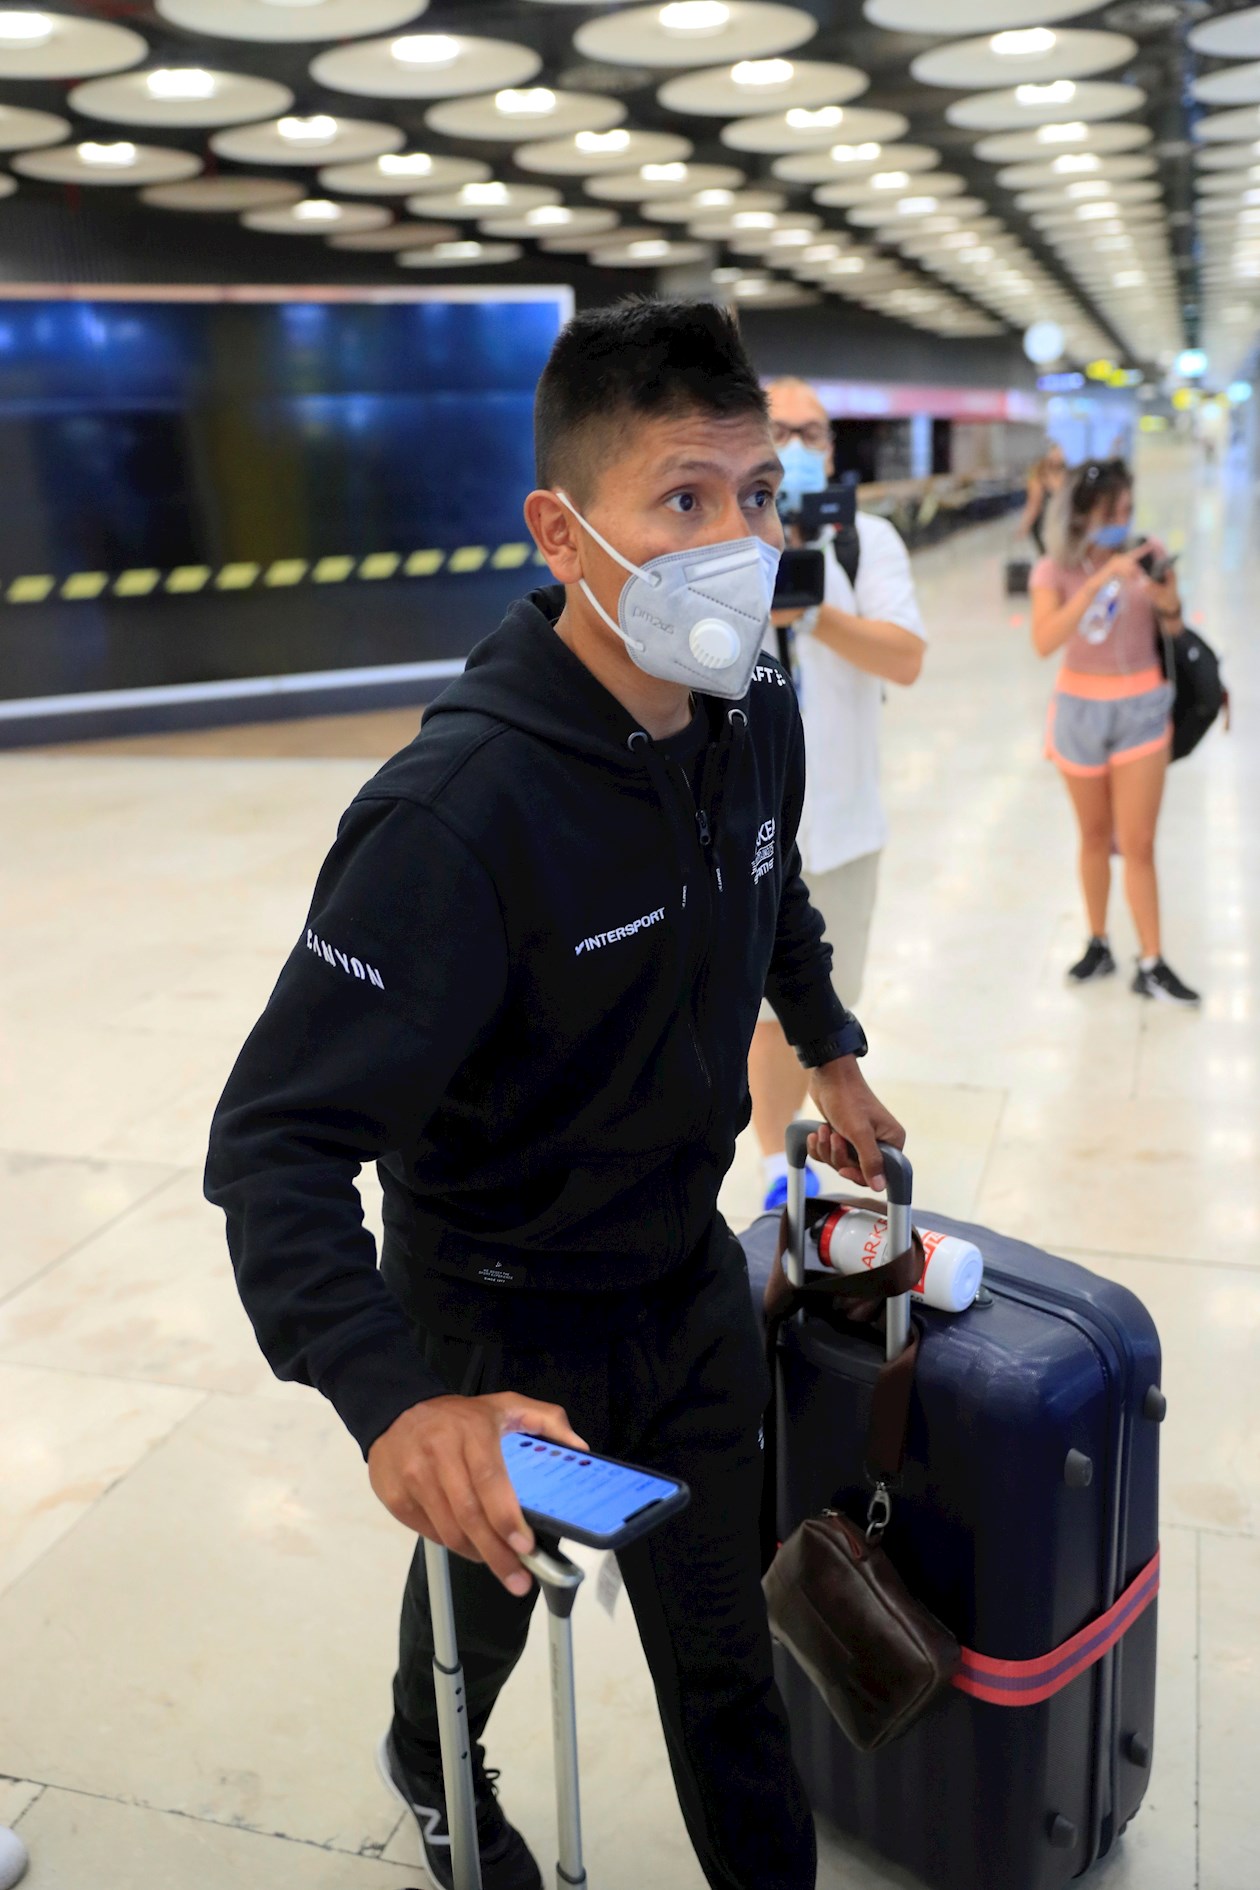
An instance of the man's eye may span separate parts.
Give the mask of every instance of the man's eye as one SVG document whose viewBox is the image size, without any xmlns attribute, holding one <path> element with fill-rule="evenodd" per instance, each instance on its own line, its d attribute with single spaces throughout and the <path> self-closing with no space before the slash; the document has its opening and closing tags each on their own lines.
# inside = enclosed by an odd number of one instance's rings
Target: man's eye
<svg viewBox="0 0 1260 1890">
<path fill-rule="evenodd" d="M 681 513 L 688 514 L 696 508 L 697 502 L 695 494 L 690 492 L 681 492 L 671 496 L 666 503 Z"/>
<path fill-rule="evenodd" d="M 758 489 L 750 495 L 750 502 L 757 509 L 764 510 L 773 503 L 774 495 L 771 489 L 767 487 Z"/>
</svg>

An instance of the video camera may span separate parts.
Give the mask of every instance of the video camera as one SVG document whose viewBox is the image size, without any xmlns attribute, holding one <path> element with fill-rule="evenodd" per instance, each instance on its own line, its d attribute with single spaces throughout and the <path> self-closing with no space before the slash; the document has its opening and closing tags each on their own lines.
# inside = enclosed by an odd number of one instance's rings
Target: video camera
<svg viewBox="0 0 1260 1890">
<path fill-rule="evenodd" d="M 785 527 L 795 528 L 807 547 L 788 547 L 782 555 L 773 601 L 774 609 L 805 609 L 822 603 L 825 595 L 825 551 L 811 546 L 828 526 L 833 529 L 833 549 L 840 565 L 851 574 L 856 568 L 857 541 L 856 518 L 858 475 L 852 472 L 842 475 L 838 482 L 821 490 L 796 496 L 792 507 L 779 503 L 780 515 Z"/>
</svg>

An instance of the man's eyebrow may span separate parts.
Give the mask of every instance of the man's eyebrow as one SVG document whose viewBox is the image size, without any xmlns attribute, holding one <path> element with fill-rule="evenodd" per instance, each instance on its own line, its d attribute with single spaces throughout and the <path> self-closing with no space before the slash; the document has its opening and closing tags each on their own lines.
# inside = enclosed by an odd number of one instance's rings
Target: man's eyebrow
<svg viewBox="0 0 1260 1890">
<path fill-rule="evenodd" d="M 705 473 L 724 478 L 728 472 L 728 467 L 718 462 L 696 458 L 684 458 L 668 461 L 662 468 L 662 477 L 671 477 L 680 473 Z M 776 455 L 771 455 L 742 476 L 741 483 L 753 478 L 782 473 L 781 463 Z"/>
</svg>

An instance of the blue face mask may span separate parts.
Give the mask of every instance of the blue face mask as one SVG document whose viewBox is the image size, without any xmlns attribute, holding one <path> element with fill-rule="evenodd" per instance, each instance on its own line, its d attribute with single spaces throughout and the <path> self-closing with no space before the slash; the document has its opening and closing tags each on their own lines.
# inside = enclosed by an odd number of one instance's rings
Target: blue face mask
<svg viewBox="0 0 1260 1890">
<path fill-rule="evenodd" d="M 806 494 L 825 490 L 827 485 L 827 455 L 825 451 L 808 447 L 794 434 L 779 451 L 784 476 L 778 497 L 781 508 L 790 512 L 798 509 L 801 497 Z"/>
<path fill-rule="evenodd" d="M 1114 523 L 1096 527 L 1090 535 L 1091 542 L 1101 548 L 1112 550 L 1122 550 L 1129 541 L 1130 531 L 1128 524 L 1122 523 Z"/>
</svg>

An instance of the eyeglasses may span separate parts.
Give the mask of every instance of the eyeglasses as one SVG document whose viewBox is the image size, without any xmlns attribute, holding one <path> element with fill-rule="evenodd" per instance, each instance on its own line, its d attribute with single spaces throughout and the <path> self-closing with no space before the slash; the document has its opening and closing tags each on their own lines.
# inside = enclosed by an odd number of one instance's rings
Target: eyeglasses
<svg viewBox="0 0 1260 1890">
<path fill-rule="evenodd" d="M 816 450 L 824 450 L 832 444 L 831 424 L 824 420 L 812 420 L 798 425 L 791 425 L 782 421 L 771 421 L 772 439 L 776 447 L 786 446 L 794 435 L 799 437 L 805 447 Z"/>
</svg>

